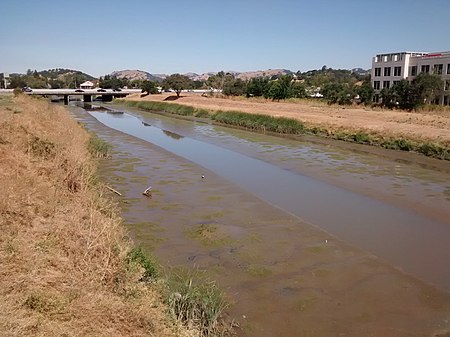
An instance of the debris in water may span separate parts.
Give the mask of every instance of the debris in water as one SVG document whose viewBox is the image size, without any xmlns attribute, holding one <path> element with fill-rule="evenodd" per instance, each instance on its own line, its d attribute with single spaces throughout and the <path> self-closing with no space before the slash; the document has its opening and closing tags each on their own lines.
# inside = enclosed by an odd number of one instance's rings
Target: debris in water
<svg viewBox="0 0 450 337">
<path fill-rule="evenodd" d="M 144 195 L 148 197 L 151 198 L 152 196 L 151 192 L 152 186 L 150 186 L 143 192 L 143 196 Z"/>
<path fill-rule="evenodd" d="M 115 193 L 119 195 L 120 196 L 122 196 L 122 194 L 116 190 L 112 188 L 107 185 L 105 185 L 106 188 Z"/>
<path fill-rule="evenodd" d="M 200 177 L 203 179 L 206 177 L 203 175 Z"/>
</svg>

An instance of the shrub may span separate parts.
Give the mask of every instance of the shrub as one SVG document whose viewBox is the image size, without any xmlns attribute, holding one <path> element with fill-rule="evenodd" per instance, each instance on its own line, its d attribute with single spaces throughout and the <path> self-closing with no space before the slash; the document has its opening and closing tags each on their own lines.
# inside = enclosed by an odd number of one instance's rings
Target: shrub
<svg viewBox="0 0 450 337">
<path fill-rule="evenodd" d="M 159 273 L 158 270 L 158 266 L 154 258 L 145 254 L 141 247 L 135 247 L 129 251 L 127 256 L 127 260 L 129 264 L 136 264 L 144 269 L 144 272 L 141 279 L 143 281 L 149 281 L 153 280 L 157 278 Z"/>
</svg>

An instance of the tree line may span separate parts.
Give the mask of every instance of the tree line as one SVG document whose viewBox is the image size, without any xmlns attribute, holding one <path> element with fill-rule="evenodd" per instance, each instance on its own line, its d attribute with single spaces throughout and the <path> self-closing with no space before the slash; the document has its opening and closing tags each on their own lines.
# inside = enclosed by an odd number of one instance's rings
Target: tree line
<svg viewBox="0 0 450 337">
<path fill-rule="evenodd" d="M 94 77 L 76 70 L 59 68 L 41 71 L 28 69 L 26 74 L 11 74 L 9 77 L 9 83 L 8 88 L 14 89 L 15 88 L 32 87 L 30 88 L 44 89 L 49 88 L 53 89 L 68 88 L 78 88 L 80 84 L 86 81 L 95 79 Z"/>
<path fill-rule="evenodd" d="M 147 80 L 120 78 L 108 75 L 99 78 L 98 86 L 106 89 L 110 88 L 115 89 L 126 87 L 141 89 L 144 95 L 155 94 L 161 90 L 172 90 L 179 96 L 182 90 L 201 89 L 221 92 L 224 96 L 262 97 L 276 101 L 294 98 L 305 98 L 312 97 L 319 98 L 331 104 L 347 105 L 356 103 L 368 105 L 372 104 L 374 93 L 369 75 L 360 75 L 349 70 L 328 68 L 324 66 L 320 69 L 294 73 L 252 78 L 248 80 L 237 78 L 234 74 L 221 71 L 204 81 L 192 81 L 189 77 L 179 74 L 173 74 L 167 77 L 161 83 Z M 438 93 L 443 87 L 443 83 L 439 76 L 431 74 L 421 73 L 411 82 L 404 80 L 399 81 L 389 88 L 383 88 L 380 93 L 381 102 L 379 105 L 389 108 L 414 109 L 421 105 L 432 103 Z M 25 75 L 13 74 L 10 78 L 10 88 L 19 88 L 27 86 L 35 88 L 75 88 L 85 81 L 95 79 L 90 76 L 81 72 L 67 69 L 53 69 L 40 72 L 29 70 Z"/>
</svg>

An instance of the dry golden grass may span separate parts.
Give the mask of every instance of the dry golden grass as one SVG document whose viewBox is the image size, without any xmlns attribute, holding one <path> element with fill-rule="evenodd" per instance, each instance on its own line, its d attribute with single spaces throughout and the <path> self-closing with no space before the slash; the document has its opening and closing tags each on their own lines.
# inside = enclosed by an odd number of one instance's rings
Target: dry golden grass
<svg viewBox="0 0 450 337">
<path fill-rule="evenodd" d="M 104 197 L 100 186 L 94 187 L 92 181 L 95 165 L 86 148 L 89 137 L 88 133 L 71 118 L 63 107 L 53 106 L 42 100 L 33 99 L 19 95 L 18 97 L 0 96 L 0 232 L 0 329 L 2 336 L 162 336 L 187 335 L 186 331 L 175 328 L 165 315 L 165 309 L 157 286 L 150 287 L 138 281 L 143 271 L 130 267 L 125 260 L 131 245 L 125 238 L 124 230 L 114 205 Z"/>
</svg>

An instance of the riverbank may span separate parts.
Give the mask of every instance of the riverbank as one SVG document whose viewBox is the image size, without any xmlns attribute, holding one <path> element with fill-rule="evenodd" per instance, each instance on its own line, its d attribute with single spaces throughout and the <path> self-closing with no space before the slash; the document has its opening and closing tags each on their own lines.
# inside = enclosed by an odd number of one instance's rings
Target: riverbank
<svg viewBox="0 0 450 337">
<path fill-rule="evenodd" d="M 180 313 L 167 305 L 167 295 L 160 282 L 156 282 L 156 263 L 144 255 L 142 251 L 133 247 L 122 224 L 117 205 L 105 194 L 110 193 L 96 177 L 96 163 L 92 155 L 105 157 L 108 146 L 99 140 L 95 140 L 73 119 L 63 107 L 50 104 L 44 100 L 4 95 L 0 97 L 0 182 L 2 193 L 0 200 L 0 303 L 0 330 L 4 335 L 19 336 L 195 336 L 201 333 L 194 328 L 186 331 L 169 312 L 179 317 Z"/>
<path fill-rule="evenodd" d="M 124 102 L 144 109 L 165 110 L 171 113 L 186 115 L 193 115 L 201 117 L 211 116 L 216 122 L 261 131 L 289 134 L 311 134 L 351 142 L 379 146 L 390 149 L 417 152 L 431 157 L 450 160 L 450 110 L 409 112 L 396 110 L 375 110 L 356 107 L 342 107 L 331 106 L 318 102 L 303 101 L 299 102 L 274 102 L 267 100 L 255 99 L 203 97 L 199 95 L 188 94 L 176 99 L 170 94 L 166 93 L 159 95 L 152 95 L 141 97 L 137 94 L 127 97 Z M 289 128 L 280 127 L 280 121 L 286 124 L 288 119 Z M 252 117 L 247 114 L 258 115 Z"/>
<path fill-rule="evenodd" d="M 275 164 L 285 163 L 287 157 L 301 167 L 311 164 L 314 170 L 321 170 L 321 162 L 283 149 L 284 139 L 230 129 L 217 128 L 205 123 L 191 123 L 169 115 L 148 113 L 115 105 L 112 110 L 88 106 L 71 110 L 84 125 L 114 146 L 113 157 L 103 169 L 111 186 L 120 191 L 124 218 L 134 241 L 153 250 L 156 256 L 170 265 L 196 266 L 211 275 L 227 293 L 233 303 L 229 313 L 239 322 L 238 336 L 312 335 L 319 336 L 343 335 L 359 336 L 369 333 L 375 336 L 445 335 L 448 331 L 449 295 L 405 273 L 403 268 L 396 269 L 372 254 L 357 248 L 318 228 L 323 221 L 302 221 L 308 212 L 325 215 L 333 226 L 350 229 L 354 223 L 355 234 L 364 232 L 375 245 L 414 264 L 436 249 L 437 245 L 428 247 L 419 243 L 426 235 L 399 230 L 399 223 L 409 224 L 412 230 L 421 227 L 435 237 L 447 239 L 448 235 L 440 235 L 426 222 L 417 226 L 410 222 L 404 222 L 392 213 L 365 206 L 363 197 L 355 202 L 310 184 L 301 176 L 296 177 L 304 186 L 297 188 L 284 180 L 285 170 L 267 179 L 265 163 L 259 162 L 254 166 L 248 166 L 249 157 L 231 156 L 228 150 L 236 150 L 229 142 L 235 138 L 236 146 L 248 155 L 265 161 L 256 152 L 245 152 L 250 140 L 260 140 Z M 370 175 L 352 175 L 353 157 L 342 158 L 342 168 L 333 149 L 325 148 L 329 161 L 331 173 L 342 172 L 351 180 L 357 180 L 368 189 L 371 185 Z M 258 180 L 264 182 L 262 190 L 272 197 L 280 193 L 300 209 L 299 218 L 288 213 L 267 200 L 265 195 L 248 188 L 247 181 L 254 181 L 258 187 Z M 366 170 L 379 172 L 384 163 L 382 158 L 373 157 Z M 448 260 L 441 255 L 430 264 L 424 263 L 424 271 L 427 275 L 439 263 Z M 142 189 L 152 184 L 153 199 L 142 198 Z M 403 164 L 395 181 L 404 185 Z M 304 144 L 292 142 L 293 149 L 303 152 Z M 351 211 L 341 207 L 344 200 L 355 206 Z M 382 226 L 389 230 L 384 235 L 374 238 Z M 413 243 L 411 254 L 405 253 L 405 244 Z M 398 195 L 399 190 L 391 189 L 386 192 Z M 316 152 L 314 148 L 307 147 L 309 155 Z M 398 245 L 390 241 L 398 234 Z M 334 194 L 334 202 L 325 201 Z M 284 169 L 296 171 L 295 165 Z M 320 149 L 317 158 L 324 160 Z M 229 166 L 230 174 L 223 175 Z M 206 146 L 205 142 L 219 147 Z M 377 178 L 375 185 L 382 186 Z M 433 179 L 429 188 L 434 189 Z"/>
</svg>

